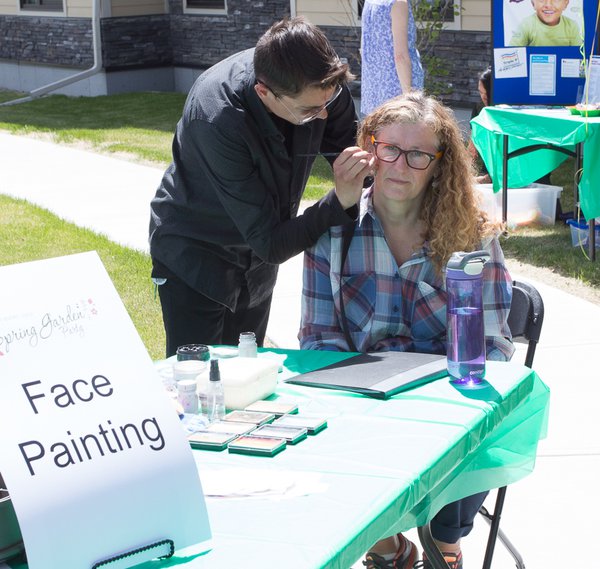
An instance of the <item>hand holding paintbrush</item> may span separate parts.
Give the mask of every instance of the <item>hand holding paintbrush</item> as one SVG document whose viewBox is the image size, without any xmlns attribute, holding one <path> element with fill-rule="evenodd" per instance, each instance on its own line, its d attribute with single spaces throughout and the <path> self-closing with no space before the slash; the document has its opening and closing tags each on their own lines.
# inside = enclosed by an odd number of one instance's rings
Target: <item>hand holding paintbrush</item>
<svg viewBox="0 0 600 569">
<path fill-rule="evenodd" d="M 337 158 L 333 164 L 335 184 L 335 193 L 343 208 L 348 209 L 357 203 L 361 196 L 365 177 L 373 174 L 373 168 L 375 160 L 374 155 L 358 147 L 348 147 Z"/>
</svg>

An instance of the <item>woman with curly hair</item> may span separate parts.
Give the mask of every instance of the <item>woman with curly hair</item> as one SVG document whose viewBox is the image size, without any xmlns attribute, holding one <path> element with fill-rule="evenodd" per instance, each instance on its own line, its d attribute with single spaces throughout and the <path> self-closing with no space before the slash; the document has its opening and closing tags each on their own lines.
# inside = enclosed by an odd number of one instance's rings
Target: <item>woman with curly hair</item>
<svg viewBox="0 0 600 569">
<path fill-rule="evenodd" d="M 374 183 L 363 191 L 358 218 L 352 225 L 332 227 L 305 253 L 301 327 L 299 337 L 302 349 L 371 352 L 391 350 L 446 354 L 446 295 L 444 269 L 452 252 L 484 249 L 490 253 L 490 260 L 485 264 L 483 278 L 486 347 L 488 359 L 509 360 L 514 350 L 507 321 L 512 295 L 511 282 L 498 239 L 499 226 L 491 223 L 479 208 L 470 159 L 452 112 L 438 101 L 419 92 L 412 92 L 386 102 L 369 114 L 359 127 L 357 146 L 374 155 Z M 432 534 L 452 569 L 461 569 L 460 539 L 471 531 L 474 518 L 486 495 L 482 492 L 446 506 L 431 521 Z M 365 563 L 368 568 L 412 568 L 418 555 L 415 545 L 399 534 L 381 540 L 368 552 Z M 430 568 L 429 561 L 424 558 L 421 567 Z"/>
</svg>

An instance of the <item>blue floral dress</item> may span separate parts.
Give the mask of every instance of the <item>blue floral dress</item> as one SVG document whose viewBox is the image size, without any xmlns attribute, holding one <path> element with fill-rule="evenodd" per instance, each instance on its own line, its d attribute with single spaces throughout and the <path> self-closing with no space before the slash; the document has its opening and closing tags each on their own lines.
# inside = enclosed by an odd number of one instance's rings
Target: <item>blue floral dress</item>
<svg viewBox="0 0 600 569">
<path fill-rule="evenodd" d="M 391 10 L 395 0 L 365 0 L 362 15 L 361 61 L 361 112 L 364 116 L 382 103 L 402 93 L 395 65 L 391 24 Z M 412 13 L 410 0 L 408 0 L 408 43 L 412 69 L 412 86 L 416 89 L 422 89 L 424 81 L 424 71 L 421 65 L 419 52 L 416 47 L 417 37 L 417 31 Z"/>
</svg>

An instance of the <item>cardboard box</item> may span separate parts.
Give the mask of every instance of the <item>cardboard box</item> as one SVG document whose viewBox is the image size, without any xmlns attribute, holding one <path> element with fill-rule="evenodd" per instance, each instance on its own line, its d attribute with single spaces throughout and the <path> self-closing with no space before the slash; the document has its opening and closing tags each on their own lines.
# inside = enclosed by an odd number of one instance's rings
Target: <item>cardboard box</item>
<svg viewBox="0 0 600 569">
<path fill-rule="evenodd" d="M 554 225 L 556 215 L 556 202 L 562 191 L 563 187 L 534 183 L 522 188 L 508 188 L 508 200 L 507 223 L 509 227 L 515 227 L 538 223 L 546 225 Z M 482 198 L 481 205 L 492 221 L 502 221 L 502 191 L 493 194 L 492 184 L 475 184 Z"/>
</svg>

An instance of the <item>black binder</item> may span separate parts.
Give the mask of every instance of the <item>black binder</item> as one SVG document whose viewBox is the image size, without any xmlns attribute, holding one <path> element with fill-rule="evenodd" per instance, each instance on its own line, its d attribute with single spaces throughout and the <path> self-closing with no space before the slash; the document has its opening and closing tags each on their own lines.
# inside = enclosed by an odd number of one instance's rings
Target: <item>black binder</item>
<svg viewBox="0 0 600 569">
<path fill-rule="evenodd" d="M 446 356 L 420 353 L 391 351 L 360 354 L 332 365 L 287 379 L 287 383 L 306 386 L 349 391 L 380 399 L 386 399 L 396 394 L 446 376 L 447 372 Z"/>
</svg>

